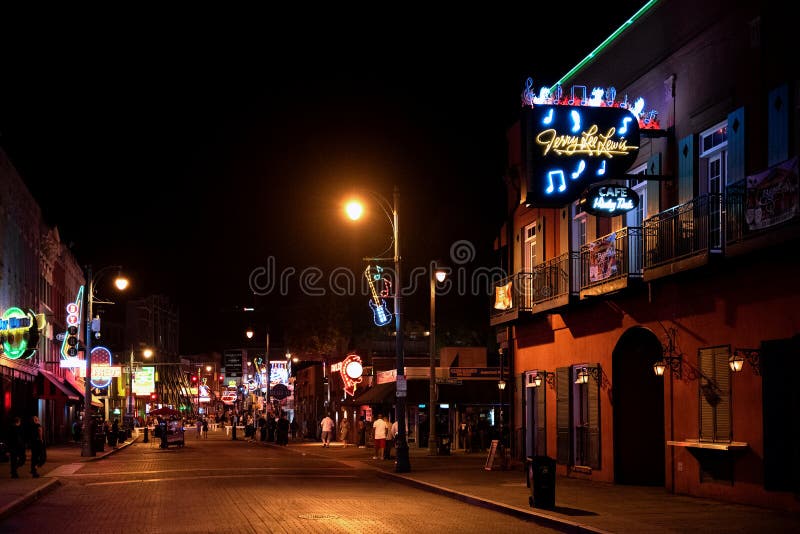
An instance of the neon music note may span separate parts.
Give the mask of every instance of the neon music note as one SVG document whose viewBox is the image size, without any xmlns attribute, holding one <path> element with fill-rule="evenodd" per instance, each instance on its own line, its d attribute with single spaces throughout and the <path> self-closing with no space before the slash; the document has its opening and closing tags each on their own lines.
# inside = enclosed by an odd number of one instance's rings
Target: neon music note
<svg viewBox="0 0 800 534">
<path fill-rule="evenodd" d="M 551 108 L 548 113 L 548 114 L 543 120 L 543 124 L 548 125 L 552 123 L 553 116 L 555 111 Z"/>
<path fill-rule="evenodd" d="M 632 122 L 633 117 L 624 117 L 622 121 L 622 125 L 619 130 L 618 132 L 621 136 L 622 135 L 626 134 L 628 129 L 628 124 L 631 120 Z"/>
<path fill-rule="evenodd" d="M 572 110 L 571 113 L 571 117 L 573 121 L 572 133 L 573 132 L 578 132 L 580 129 L 580 115 L 576 110 Z"/>
<path fill-rule="evenodd" d="M 586 165 L 584 160 L 580 160 L 578 166 L 577 170 L 570 175 L 573 180 L 578 178 L 582 173 L 585 169 Z"/>
<path fill-rule="evenodd" d="M 554 189 L 554 185 L 553 178 L 554 175 L 560 176 L 560 185 L 558 189 L 559 192 L 563 192 L 566 188 L 566 185 L 564 173 L 562 170 L 558 170 L 554 171 L 550 171 L 547 175 L 549 184 L 545 191 L 548 194 L 552 193 Z"/>
<path fill-rule="evenodd" d="M 605 174 L 606 166 L 606 160 L 603 160 L 599 169 L 598 169 L 596 174 L 599 176 L 603 176 Z"/>
</svg>

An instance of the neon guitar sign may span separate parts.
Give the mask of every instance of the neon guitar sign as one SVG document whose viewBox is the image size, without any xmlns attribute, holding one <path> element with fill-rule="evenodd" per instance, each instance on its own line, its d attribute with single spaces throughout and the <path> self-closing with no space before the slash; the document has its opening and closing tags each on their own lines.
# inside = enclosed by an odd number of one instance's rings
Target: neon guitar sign
<svg viewBox="0 0 800 534">
<path fill-rule="evenodd" d="M 373 317 L 374 321 L 377 326 L 384 326 L 389 324 L 392 319 L 392 315 L 388 310 L 385 300 L 380 297 L 377 292 L 374 284 L 373 277 L 370 273 L 370 268 L 369 264 L 365 270 L 364 274 L 368 281 L 372 296 L 372 300 L 369 301 L 369 305 L 373 311 Z M 380 274 L 375 276 L 379 279 L 381 278 Z M 379 272 L 383 269 L 378 267 Z"/>
</svg>

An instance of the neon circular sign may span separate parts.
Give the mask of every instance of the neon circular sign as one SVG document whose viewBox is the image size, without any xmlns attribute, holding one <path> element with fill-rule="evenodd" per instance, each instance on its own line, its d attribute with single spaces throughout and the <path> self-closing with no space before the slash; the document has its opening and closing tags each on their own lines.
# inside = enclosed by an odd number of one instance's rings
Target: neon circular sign
<svg viewBox="0 0 800 534">
<path fill-rule="evenodd" d="M 4 354 L 10 359 L 18 359 L 22 357 L 30 357 L 34 351 L 29 349 L 29 345 L 35 345 L 37 339 L 36 318 L 32 313 L 27 313 L 17 307 L 12 307 L 5 311 L 0 319 L 0 342 Z M 32 334 L 34 343 L 30 343 Z"/>
<path fill-rule="evenodd" d="M 92 366 L 97 365 L 111 365 L 112 361 L 112 355 L 108 348 L 98 346 L 91 349 L 91 360 Z M 111 378 L 105 378 L 90 379 L 92 386 L 102 389 L 107 387 L 111 382 Z"/>
</svg>

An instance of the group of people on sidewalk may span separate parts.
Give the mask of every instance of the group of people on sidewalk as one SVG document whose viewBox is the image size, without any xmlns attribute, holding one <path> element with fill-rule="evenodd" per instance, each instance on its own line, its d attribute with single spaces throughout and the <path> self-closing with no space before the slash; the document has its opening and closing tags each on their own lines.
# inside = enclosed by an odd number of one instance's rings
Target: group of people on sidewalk
<svg viewBox="0 0 800 534">
<path fill-rule="evenodd" d="M 390 424 L 388 416 L 378 414 L 372 425 L 374 441 L 374 454 L 373 459 L 381 459 L 388 460 L 392 459 L 391 453 L 393 441 L 398 432 L 397 421 Z M 322 448 L 329 448 L 331 440 L 335 438 L 335 422 L 327 413 L 320 423 Z M 340 421 L 338 436 L 344 447 L 347 447 L 350 433 L 350 424 L 348 418 L 344 418 Z M 364 439 L 367 424 L 361 419 L 358 423 L 359 441 L 357 446 L 361 447 L 365 446 Z"/>
<path fill-rule="evenodd" d="M 20 417 L 14 417 L 12 423 L 9 433 L 9 458 L 11 478 L 16 479 L 20 478 L 18 471 L 19 467 L 23 466 L 27 460 L 26 457 L 26 448 L 29 447 L 31 451 L 30 466 L 30 473 L 33 478 L 39 478 L 39 476 L 37 468 L 43 466 L 46 460 L 46 450 L 43 437 L 43 431 L 38 416 L 33 415 L 31 419 L 31 424 L 28 430 L 27 436 Z"/>
</svg>

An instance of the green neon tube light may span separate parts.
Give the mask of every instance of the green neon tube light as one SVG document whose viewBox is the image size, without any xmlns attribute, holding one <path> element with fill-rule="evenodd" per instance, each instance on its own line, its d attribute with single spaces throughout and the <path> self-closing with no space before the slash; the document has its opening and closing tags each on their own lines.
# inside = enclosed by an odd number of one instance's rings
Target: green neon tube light
<svg viewBox="0 0 800 534">
<path fill-rule="evenodd" d="M 560 79 L 549 89 L 552 95 L 558 85 L 563 85 L 583 68 L 591 62 L 620 35 L 660 1 L 658 0 L 649 0 L 631 17 L 582 60 Z"/>
</svg>

